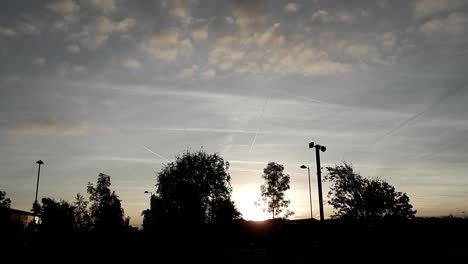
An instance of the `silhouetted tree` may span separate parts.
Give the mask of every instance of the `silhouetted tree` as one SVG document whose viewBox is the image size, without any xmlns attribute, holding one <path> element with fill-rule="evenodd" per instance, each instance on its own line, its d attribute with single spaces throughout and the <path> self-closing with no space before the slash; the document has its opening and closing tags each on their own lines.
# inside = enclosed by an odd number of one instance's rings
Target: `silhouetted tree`
<svg viewBox="0 0 468 264">
<path fill-rule="evenodd" d="M 110 176 L 102 173 L 100 173 L 95 188 L 92 183 L 88 183 L 87 191 L 90 196 L 90 203 L 91 201 L 90 210 L 91 221 L 95 230 L 100 231 L 117 231 L 122 230 L 125 225 L 124 216 L 124 211 L 121 206 L 121 202 L 115 192 L 110 190 L 109 188 L 111 184 Z"/>
<path fill-rule="evenodd" d="M 191 152 L 187 151 L 181 156 L 177 156 L 175 160 L 164 166 L 157 176 L 157 187 L 156 194 L 152 196 L 150 214 L 153 221 L 170 223 L 181 222 L 193 224 L 210 223 L 218 223 L 230 221 L 239 217 L 240 215 L 231 199 L 232 188 L 230 184 L 229 163 L 224 161 L 218 154 L 208 154 L 203 151 Z"/>
<path fill-rule="evenodd" d="M 85 197 L 79 193 L 76 194 L 75 200 L 73 204 L 75 220 L 75 225 L 76 229 L 82 231 L 88 231 L 91 225 L 91 219 L 88 208 L 88 204 L 89 202 L 85 200 Z"/>
<path fill-rule="evenodd" d="M 394 187 L 389 184 L 385 181 L 379 178 L 371 179 L 364 178 L 358 173 L 354 172 L 352 166 L 344 161 L 344 165 L 335 165 L 335 167 L 327 167 L 328 173 L 324 179 L 332 183 L 330 192 L 328 193 L 329 203 L 335 210 L 333 218 L 360 220 L 376 220 L 386 218 L 411 219 L 415 217 L 415 211 L 410 203 L 410 200 L 406 193 L 396 192 Z"/>
<path fill-rule="evenodd" d="M 10 208 L 11 204 L 11 200 L 10 199 L 6 197 L 6 192 L 2 191 L 0 191 L 0 207 L 5 208 Z"/>
<path fill-rule="evenodd" d="M 290 187 L 290 176 L 283 173 L 284 169 L 284 166 L 275 162 L 269 162 L 267 166 L 264 170 L 262 177 L 266 182 L 261 186 L 261 191 L 262 201 L 266 206 L 265 210 L 270 213 L 272 213 L 272 219 L 279 215 L 284 211 L 285 211 L 284 217 L 288 217 L 295 213 L 286 209 L 289 205 L 290 201 L 285 199 L 285 193 Z"/>
<path fill-rule="evenodd" d="M 39 226 L 39 231 L 54 232 L 70 232 L 74 230 L 75 224 L 74 207 L 65 201 L 56 202 L 53 198 L 42 198 L 42 204 L 40 212 L 41 218 L 41 222 Z"/>
</svg>

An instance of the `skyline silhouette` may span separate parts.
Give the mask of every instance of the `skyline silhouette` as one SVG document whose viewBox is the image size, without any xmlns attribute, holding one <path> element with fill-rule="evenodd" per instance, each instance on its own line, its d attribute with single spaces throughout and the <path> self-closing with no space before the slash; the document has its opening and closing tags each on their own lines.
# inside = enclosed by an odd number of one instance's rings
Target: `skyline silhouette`
<svg viewBox="0 0 468 264">
<path fill-rule="evenodd" d="M 268 162 L 275 161 L 284 166 L 284 173 L 290 175 L 290 188 L 285 195 L 294 219 L 308 218 L 310 214 L 308 176 L 302 165 L 311 168 L 313 218 L 319 218 L 315 155 L 307 144 L 312 141 L 325 145 L 328 151 L 321 153 L 322 168 L 331 167 L 344 161 L 351 162 L 357 172 L 367 177 L 379 177 L 410 197 L 418 216 L 465 216 L 468 207 L 467 148 L 468 80 L 464 69 L 468 68 L 468 2 L 463 0 L 359 1 L 203 1 L 49 0 L 45 1 L 5 0 L 0 11 L 0 141 L 0 190 L 5 191 L 12 202 L 12 208 L 29 211 L 35 198 L 38 159 L 45 162 L 41 169 L 37 201 L 46 197 L 73 202 L 76 193 L 86 193 L 86 182 L 93 182 L 100 172 L 112 176 L 112 186 L 122 201 L 122 207 L 134 226 L 142 226 L 141 212 L 149 207 L 149 196 L 145 191 L 155 192 L 155 174 L 184 151 L 204 150 L 208 153 L 217 153 L 230 163 L 232 199 L 246 220 L 265 220 L 271 216 L 254 204 L 260 197 L 263 170 Z M 325 196 L 325 219 L 334 213 Z M 324 193 L 331 187 L 326 181 L 323 186 Z"/>
</svg>

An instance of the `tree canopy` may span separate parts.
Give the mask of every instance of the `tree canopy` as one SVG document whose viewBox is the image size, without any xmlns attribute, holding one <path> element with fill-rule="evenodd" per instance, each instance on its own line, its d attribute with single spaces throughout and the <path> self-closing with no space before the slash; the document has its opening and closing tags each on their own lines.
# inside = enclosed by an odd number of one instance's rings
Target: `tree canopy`
<svg viewBox="0 0 468 264">
<path fill-rule="evenodd" d="M 122 229 L 125 225 L 124 212 L 121 205 L 121 202 L 115 192 L 110 190 L 111 181 L 110 180 L 110 176 L 102 173 L 99 173 L 96 188 L 92 183 L 88 183 L 87 191 L 90 196 L 90 214 L 92 223 L 95 230 L 100 231 L 117 231 Z"/>
<path fill-rule="evenodd" d="M 410 203 L 409 197 L 404 193 L 395 191 L 395 188 L 385 181 L 379 178 L 368 179 L 355 172 L 350 164 L 344 162 L 344 165 L 336 165 L 333 167 L 327 167 L 328 173 L 325 177 L 325 180 L 331 182 L 331 189 L 328 195 L 330 199 L 328 203 L 333 206 L 335 211 L 331 218 L 359 220 L 377 220 L 385 218 L 411 219 L 414 218 L 416 211 L 412 209 L 413 207 Z"/>
<path fill-rule="evenodd" d="M 9 208 L 10 208 L 11 204 L 11 200 L 10 199 L 6 197 L 6 192 L 2 191 L 0 191 L 0 207 Z"/>
<path fill-rule="evenodd" d="M 261 186 L 261 191 L 262 201 L 266 206 L 265 210 L 270 213 L 272 213 L 272 217 L 274 218 L 284 212 L 284 217 L 288 217 L 294 213 L 286 209 L 289 206 L 290 200 L 285 199 L 285 191 L 290 190 L 290 177 L 288 174 L 284 174 L 284 166 L 278 163 L 274 162 L 269 162 L 267 166 L 264 170 L 262 177 L 266 182 Z"/>
<path fill-rule="evenodd" d="M 39 231 L 54 232 L 69 232 L 74 230 L 75 224 L 74 211 L 74 207 L 67 202 L 62 200 L 63 201 L 57 202 L 51 198 L 42 198 L 42 206 L 40 206 L 41 223 L 39 227 Z"/>
<path fill-rule="evenodd" d="M 230 184 L 229 163 L 217 154 L 208 154 L 202 150 L 194 152 L 188 151 L 176 157 L 174 162 L 170 162 L 161 169 L 157 176 L 156 193 L 151 199 L 151 213 L 145 212 L 145 216 L 149 217 L 151 215 L 153 222 L 158 222 L 173 223 L 180 222 L 193 224 L 210 223 L 221 223 L 231 221 L 241 216 L 236 208 L 234 203 L 231 199 L 232 188 Z"/>
</svg>

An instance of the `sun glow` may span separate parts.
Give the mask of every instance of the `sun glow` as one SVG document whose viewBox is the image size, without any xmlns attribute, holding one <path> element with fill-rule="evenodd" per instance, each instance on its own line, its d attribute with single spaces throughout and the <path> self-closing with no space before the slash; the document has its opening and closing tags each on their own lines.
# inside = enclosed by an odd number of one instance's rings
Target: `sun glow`
<svg viewBox="0 0 468 264">
<path fill-rule="evenodd" d="M 237 186 L 233 189 L 238 191 L 233 191 L 233 199 L 235 202 L 238 209 L 242 214 L 242 218 L 246 220 L 257 221 L 262 221 L 271 218 L 271 215 L 263 211 L 262 206 L 258 206 L 254 203 L 259 200 L 260 196 L 260 189 L 258 185 L 248 184 Z"/>
</svg>

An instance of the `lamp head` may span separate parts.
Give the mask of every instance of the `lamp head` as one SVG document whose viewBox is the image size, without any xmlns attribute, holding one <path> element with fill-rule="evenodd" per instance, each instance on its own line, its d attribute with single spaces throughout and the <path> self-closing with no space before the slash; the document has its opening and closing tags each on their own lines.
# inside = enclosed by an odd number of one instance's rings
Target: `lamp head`
<svg viewBox="0 0 468 264">
<path fill-rule="evenodd" d="M 301 165 L 300 168 L 302 169 L 306 169 L 308 167 L 305 165 Z"/>
<path fill-rule="evenodd" d="M 325 146 L 321 146 L 320 149 L 323 153 L 324 152 L 326 151 L 326 147 Z"/>
<path fill-rule="evenodd" d="M 45 163 L 41 160 L 37 161 L 36 163 L 41 165 Z"/>
<path fill-rule="evenodd" d="M 315 144 L 314 146 L 314 142 L 310 142 L 309 144 L 309 148 L 314 148 Z"/>
<path fill-rule="evenodd" d="M 146 194 L 150 192 L 148 191 L 144 191 L 145 194 L 146 192 Z"/>
</svg>

